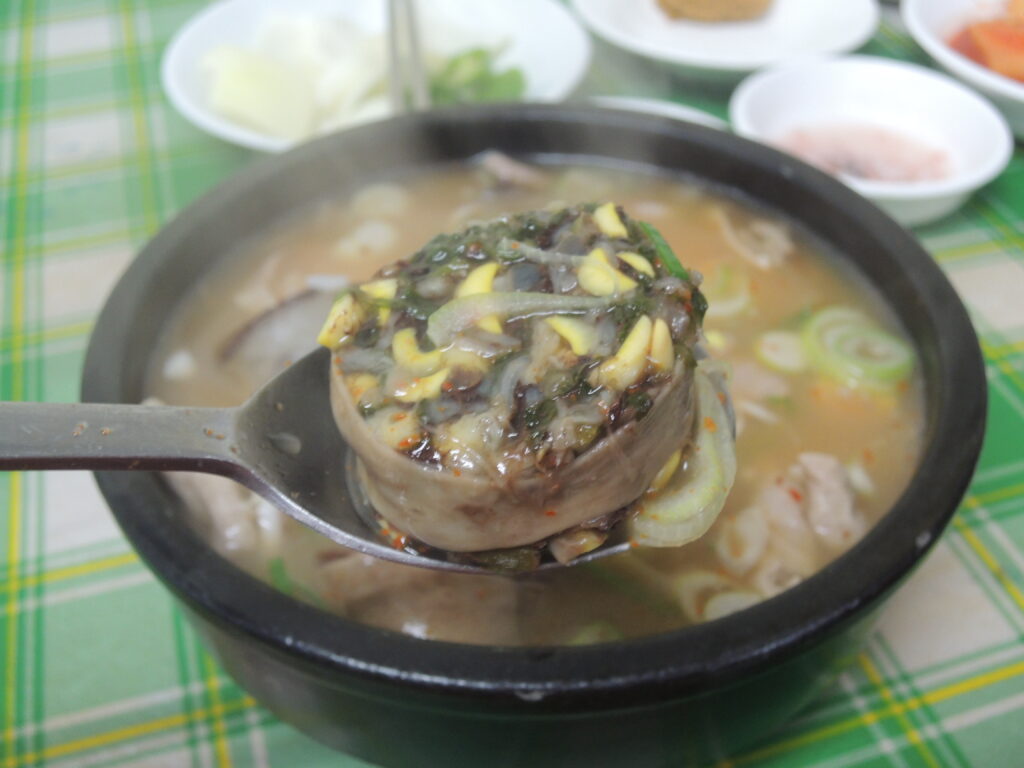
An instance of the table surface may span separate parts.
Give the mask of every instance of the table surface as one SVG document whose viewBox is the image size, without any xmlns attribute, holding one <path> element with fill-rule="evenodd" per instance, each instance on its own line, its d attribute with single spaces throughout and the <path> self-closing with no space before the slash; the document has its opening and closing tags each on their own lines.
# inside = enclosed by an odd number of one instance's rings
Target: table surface
<svg viewBox="0 0 1024 768">
<path fill-rule="evenodd" d="M 89 330 L 105 296 L 145 240 L 194 197 L 253 160 L 255 156 L 200 133 L 175 114 L 162 94 L 158 76 L 160 55 L 173 31 L 204 3 L 199 0 L 8 0 L 0 4 L 0 247 L 0 400 L 74 401 Z M 991 395 L 988 434 L 979 471 L 953 524 L 909 582 L 894 596 L 866 647 L 836 683 L 783 732 L 720 766 L 1011 766 L 1024 762 L 1024 259 L 1024 154 L 1018 146 L 1009 169 L 952 217 L 917 232 L 967 302 L 982 340 Z M 87 473 L 0 473 L 0 766 L 360 766 L 365 764 L 329 751 L 276 720 L 235 684 L 208 655 L 174 603 L 125 543 Z M 602 47 L 582 92 L 672 97 L 724 116 L 727 94 L 696 92 L 662 70 Z M 890 14 L 866 52 L 925 62 Z"/>
</svg>

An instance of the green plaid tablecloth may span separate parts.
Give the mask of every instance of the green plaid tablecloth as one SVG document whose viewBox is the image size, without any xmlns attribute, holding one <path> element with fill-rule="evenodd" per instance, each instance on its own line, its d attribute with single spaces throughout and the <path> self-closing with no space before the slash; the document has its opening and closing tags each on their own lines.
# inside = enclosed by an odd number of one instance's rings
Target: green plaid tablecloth
<svg viewBox="0 0 1024 768">
<path fill-rule="evenodd" d="M 104 297 L 144 241 L 194 197 L 252 160 L 252 156 L 192 129 L 168 106 L 157 79 L 161 53 L 172 32 L 204 3 L 198 0 L 2 0 L 0 6 L 0 218 L 3 266 L 0 272 L 0 400 L 75 401 L 87 336 Z M 1019 148 L 1008 171 L 951 218 L 918 232 L 969 305 L 982 337 L 991 392 L 989 432 L 979 472 L 954 523 L 924 564 L 890 603 L 865 649 L 829 691 L 781 734 L 719 766 L 1024 766 L 1024 155 Z M 364 764 L 325 749 L 279 722 L 236 686 L 206 653 L 174 604 L 121 538 L 88 473 L 0 474 L 0 766 L 356 766 Z M 650 78 L 623 83 L 619 69 L 591 75 L 590 90 L 631 90 L 642 95 L 670 95 L 724 113 L 725 96 L 686 95 L 681 84 Z M 921 54 L 890 19 L 867 48 L 869 52 L 923 61 Z"/>
</svg>

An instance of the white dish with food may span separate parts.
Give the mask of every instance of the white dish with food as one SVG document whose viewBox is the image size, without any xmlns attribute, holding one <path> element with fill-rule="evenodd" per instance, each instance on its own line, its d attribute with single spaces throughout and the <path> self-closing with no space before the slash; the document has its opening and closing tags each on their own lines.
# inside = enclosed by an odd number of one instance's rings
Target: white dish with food
<svg viewBox="0 0 1024 768">
<path fill-rule="evenodd" d="M 572 0 L 573 7 L 587 26 L 596 34 L 610 43 L 638 55 L 679 66 L 690 76 L 733 81 L 752 71 L 796 56 L 845 52 L 859 48 L 874 34 L 879 22 L 879 9 L 875 0 L 846 0 L 842 3 L 823 3 L 818 0 L 774 0 L 760 16 L 748 20 L 715 22 L 671 18 L 656 0 L 622 3 L 615 0 Z"/>
<path fill-rule="evenodd" d="M 285 15 L 276 0 L 224 0 L 202 10 L 180 29 L 164 52 L 161 73 L 163 87 L 174 108 L 196 127 L 230 142 L 261 151 L 278 152 L 319 134 L 389 116 L 385 4 L 380 0 L 292 0 Z M 489 4 L 484 8 L 467 0 L 443 0 L 420 5 L 420 38 L 435 97 L 495 100 L 560 101 L 573 91 L 586 72 L 590 57 L 590 40 L 569 12 L 553 0 L 523 0 L 513 5 Z M 452 81 L 465 72 L 448 72 L 457 56 L 476 56 L 474 80 L 460 91 Z"/>
<path fill-rule="evenodd" d="M 989 0 L 904 0 L 901 9 L 903 19 L 914 40 L 944 69 L 990 98 L 1003 112 L 1018 138 L 1024 138 L 1024 82 L 999 73 L 959 52 L 951 44 L 952 39 L 969 24 L 1002 16 L 1011 12 L 1024 13 L 1024 3 L 1005 2 Z M 1024 51 L 1019 57 L 1024 60 Z"/>
<path fill-rule="evenodd" d="M 760 72 L 743 81 L 729 102 L 732 125 L 740 135 L 782 148 L 832 173 L 908 227 L 939 219 L 957 209 L 973 192 L 993 180 L 1008 164 L 1013 146 L 1010 130 L 1000 113 L 983 98 L 944 75 L 917 65 L 874 57 L 854 56 L 806 60 Z"/>
</svg>

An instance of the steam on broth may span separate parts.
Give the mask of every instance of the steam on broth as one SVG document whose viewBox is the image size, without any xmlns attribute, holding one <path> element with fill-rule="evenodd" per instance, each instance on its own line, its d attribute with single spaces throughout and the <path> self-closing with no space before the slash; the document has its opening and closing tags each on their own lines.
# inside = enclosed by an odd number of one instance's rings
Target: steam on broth
<svg viewBox="0 0 1024 768">
<path fill-rule="evenodd" d="M 633 216 L 655 224 L 685 264 L 702 272 L 709 308 L 704 324 L 708 349 L 729 369 L 736 416 L 738 473 L 722 514 L 705 537 L 679 548 L 640 548 L 599 562 L 519 577 L 471 576 L 416 569 L 352 553 L 306 529 L 228 479 L 198 475 L 169 475 L 211 545 L 240 567 L 298 598 L 358 621 L 422 637 L 483 644 L 553 644 L 598 642 L 659 632 L 741 610 L 805 579 L 855 543 L 901 493 L 916 463 L 920 447 L 923 399 L 908 345 L 876 295 L 791 224 L 688 180 L 594 167 L 526 168 L 492 155 L 481 164 L 446 167 L 406 179 L 373 184 L 344 199 L 327 201 L 240 246 L 200 287 L 171 325 L 150 372 L 149 392 L 165 402 L 215 406 L 237 404 L 283 366 L 309 351 L 336 292 L 348 282 L 367 281 L 383 266 L 408 256 L 437 234 L 512 212 L 611 199 Z"/>
</svg>

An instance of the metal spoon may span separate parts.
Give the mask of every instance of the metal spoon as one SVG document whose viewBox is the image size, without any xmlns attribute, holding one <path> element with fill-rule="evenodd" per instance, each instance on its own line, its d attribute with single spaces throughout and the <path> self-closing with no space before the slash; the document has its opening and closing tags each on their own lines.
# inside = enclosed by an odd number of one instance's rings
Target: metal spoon
<svg viewBox="0 0 1024 768">
<path fill-rule="evenodd" d="M 209 408 L 108 404 L 0 403 L 0 470 L 90 470 L 193 471 L 226 476 L 244 484 L 301 523 L 344 546 L 372 556 L 409 565 L 463 572 L 485 573 L 489 570 L 471 563 L 449 560 L 441 550 L 416 551 L 391 547 L 360 513 L 359 494 L 350 489 L 346 471 L 347 446 L 330 417 L 328 351 L 321 347 L 287 368 L 238 408 Z M 573 561 L 579 564 L 627 550 L 629 544 L 608 544 Z M 544 562 L 539 568 L 562 567 L 556 562 Z"/>
</svg>

